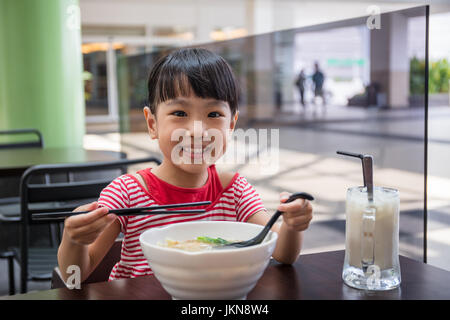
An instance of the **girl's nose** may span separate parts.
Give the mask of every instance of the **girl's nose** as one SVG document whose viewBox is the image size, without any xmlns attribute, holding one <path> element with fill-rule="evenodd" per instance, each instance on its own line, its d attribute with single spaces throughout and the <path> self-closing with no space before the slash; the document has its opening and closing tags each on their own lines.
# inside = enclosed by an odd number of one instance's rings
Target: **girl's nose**
<svg viewBox="0 0 450 320">
<path fill-rule="evenodd" d="M 208 137 L 208 134 L 206 126 L 203 125 L 201 121 L 193 121 L 193 123 L 191 124 L 186 132 L 186 135 L 189 136 L 195 140 L 201 140 L 206 137 Z"/>
</svg>

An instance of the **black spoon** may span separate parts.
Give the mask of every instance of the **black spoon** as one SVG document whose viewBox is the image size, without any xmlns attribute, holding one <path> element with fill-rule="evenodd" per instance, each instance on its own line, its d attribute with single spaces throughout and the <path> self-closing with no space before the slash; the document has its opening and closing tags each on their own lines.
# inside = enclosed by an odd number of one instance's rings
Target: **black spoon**
<svg viewBox="0 0 450 320">
<path fill-rule="evenodd" d="M 253 238 L 249 240 L 238 242 L 229 243 L 216 247 L 221 248 L 234 247 L 239 248 L 251 246 L 256 245 L 262 242 L 273 225 L 277 220 L 283 212 L 277 210 L 276 212 L 268 222 L 262 231 L 257 235 Z M 305 192 L 298 192 L 293 194 L 283 203 L 288 203 L 300 198 L 310 200 L 310 201 L 314 200 L 313 196 Z"/>
</svg>

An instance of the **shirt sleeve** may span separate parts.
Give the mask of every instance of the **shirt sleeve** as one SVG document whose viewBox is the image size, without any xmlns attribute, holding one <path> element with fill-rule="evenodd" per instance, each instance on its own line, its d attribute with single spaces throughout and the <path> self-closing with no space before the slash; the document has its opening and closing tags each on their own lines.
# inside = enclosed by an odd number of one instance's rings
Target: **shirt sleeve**
<svg viewBox="0 0 450 320">
<path fill-rule="evenodd" d="M 129 208 L 129 200 L 128 193 L 124 179 L 124 176 L 120 176 L 112 181 L 108 186 L 103 189 L 99 197 L 98 202 L 99 206 L 106 207 L 110 209 L 116 209 Z M 121 225 L 121 232 L 125 233 L 126 228 L 128 220 L 128 216 L 117 216 L 118 219 Z"/>
<path fill-rule="evenodd" d="M 238 185 L 238 190 L 241 191 L 237 193 L 238 198 L 236 202 L 236 219 L 241 222 L 245 222 L 254 214 L 260 211 L 266 211 L 262 201 L 259 195 L 255 189 L 245 178 L 242 177 L 237 181 Z"/>
</svg>

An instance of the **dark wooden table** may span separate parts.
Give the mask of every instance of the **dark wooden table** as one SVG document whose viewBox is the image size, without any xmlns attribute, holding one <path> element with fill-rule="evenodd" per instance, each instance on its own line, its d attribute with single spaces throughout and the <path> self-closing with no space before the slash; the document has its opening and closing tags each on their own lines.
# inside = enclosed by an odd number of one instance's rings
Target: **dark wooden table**
<svg viewBox="0 0 450 320">
<path fill-rule="evenodd" d="M 401 256 L 400 261 L 402 276 L 402 282 L 400 288 L 383 292 L 373 292 L 354 289 L 345 285 L 341 279 L 341 275 L 344 257 L 344 251 L 333 251 L 314 254 L 302 255 L 294 265 L 282 265 L 272 261 L 255 287 L 248 295 L 248 300 L 295 300 L 300 299 L 311 300 L 322 299 L 326 300 L 395 299 L 426 299 L 445 300 L 450 299 L 450 272 Z M 78 290 L 71 290 L 63 288 L 12 296 L 0 297 L 0 299 L 67 300 L 84 300 L 88 299 L 109 300 L 165 300 L 171 298 L 154 276 L 146 276 L 133 279 L 122 279 L 109 282 L 95 283 L 84 285 Z"/>
<path fill-rule="evenodd" d="M 124 157 L 124 153 L 115 151 L 93 150 L 89 150 L 79 147 L 62 147 L 58 148 L 25 148 L 4 150 L 0 150 L 0 176 L 16 175 L 20 175 L 28 168 L 34 165 L 42 164 L 79 163 L 97 161 L 111 161 L 118 160 Z"/>
<path fill-rule="evenodd" d="M 19 194 L 19 184 L 21 176 L 25 170 L 34 165 L 43 164 L 83 163 L 101 161 L 115 161 L 126 157 L 126 154 L 122 152 L 99 150 L 89 150 L 78 147 L 61 147 L 59 148 L 25 148 L 4 150 L 0 150 L 0 198 L 17 197 Z"/>
</svg>

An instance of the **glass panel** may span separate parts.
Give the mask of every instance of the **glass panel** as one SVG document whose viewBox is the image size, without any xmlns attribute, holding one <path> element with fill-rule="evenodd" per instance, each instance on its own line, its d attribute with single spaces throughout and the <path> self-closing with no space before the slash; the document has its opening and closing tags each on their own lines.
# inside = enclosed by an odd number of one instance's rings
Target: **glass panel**
<svg viewBox="0 0 450 320">
<path fill-rule="evenodd" d="M 427 262 L 443 269 L 450 270 L 450 214 L 450 171 L 448 166 L 450 158 L 450 112 L 449 103 L 450 95 L 449 91 L 450 75 L 450 43 L 446 40 L 450 31 L 450 13 L 430 14 L 430 27 L 429 40 L 430 46 L 429 67 L 430 71 L 429 86 L 428 159 L 428 203 Z M 423 69 L 423 57 L 417 62 Z"/>
<path fill-rule="evenodd" d="M 106 51 L 95 51 L 91 52 L 87 52 L 83 54 L 84 75 L 85 92 L 86 114 L 87 116 L 96 115 L 108 115 L 107 67 L 106 60 Z"/>
<path fill-rule="evenodd" d="M 315 196 L 313 220 L 305 235 L 303 253 L 344 249 L 345 237 L 345 197 L 347 188 L 364 184 L 360 160 L 338 156 L 335 151 L 340 150 L 374 155 L 374 185 L 399 189 L 401 201 L 400 234 L 400 253 L 418 260 L 423 260 L 425 103 L 423 90 L 417 91 L 416 87 L 424 87 L 426 70 L 415 67 L 414 53 L 418 59 L 425 57 L 425 6 L 381 15 L 379 28 L 369 30 L 366 17 L 350 19 L 337 22 L 280 31 L 202 45 L 224 57 L 234 69 L 242 89 L 238 127 L 246 132 L 268 130 L 272 143 L 279 146 L 275 173 L 262 172 L 267 165 L 264 161 L 239 163 L 221 162 L 218 167 L 239 172 L 249 180 L 261 195 L 268 210 L 273 213 L 279 203 L 279 192 L 284 191 L 307 191 Z M 122 145 L 132 150 L 150 150 L 158 154 L 157 142 L 148 140 L 142 108 L 146 103 L 146 84 L 149 68 L 165 50 L 145 54 L 119 57 L 119 90 L 121 114 Z M 301 70 L 305 70 L 303 80 L 297 81 Z M 250 151 L 249 158 L 257 157 L 257 153 L 243 147 Z M 303 105 L 301 101 L 301 90 L 304 94 Z M 144 139 L 136 139 L 140 134 Z"/>
</svg>

